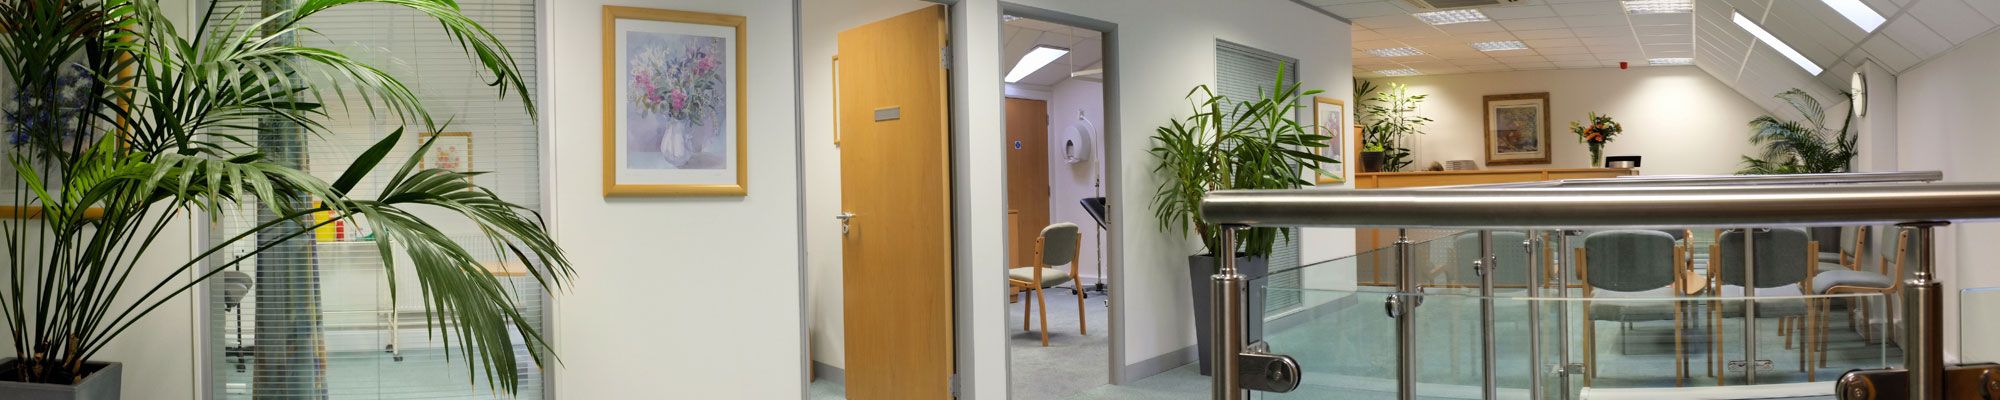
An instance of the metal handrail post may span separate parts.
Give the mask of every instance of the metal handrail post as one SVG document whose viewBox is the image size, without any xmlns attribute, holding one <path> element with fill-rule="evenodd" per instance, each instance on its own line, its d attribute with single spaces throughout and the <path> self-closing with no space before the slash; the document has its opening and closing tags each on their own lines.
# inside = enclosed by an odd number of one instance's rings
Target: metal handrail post
<svg viewBox="0 0 2000 400">
<path fill-rule="evenodd" d="M 1395 245 L 1398 261 L 1399 275 L 1397 301 L 1391 305 L 1396 319 L 1398 398 L 1402 400 L 1414 400 L 1417 378 L 1416 349 L 1416 321 L 1412 315 L 1421 298 L 1412 295 L 1417 291 L 1417 278 L 1412 261 L 1412 244 L 1408 238 L 1406 229 L 1398 229 Z"/>
<path fill-rule="evenodd" d="M 1905 338 L 1908 342 L 1905 358 L 1905 368 L 1909 375 L 1909 400 L 1931 400 L 1944 399 L 1944 371 L 1942 328 L 1942 284 L 1937 278 L 1935 228 L 1947 224 L 1943 222 L 1902 223 L 1905 228 L 1914 230 L 1914 240 L 1918 250 L 1914 275 L 1904 290 L 1906 325 Z"/>
<path fill-rule="evenodd" d="M 1528 312 L 1530 334 L 1529 343 L 1530 365 L 1530 398 L 1540 400 L 1544 398 L 1544 373 L 1543 356 L 1541 348 L 1542 340 L 1542 308 L 1545 303 L 1538 301 L 1530 301 Z M 1542 286 L 1547 283 L 1545 275 L 1535 273 L 1536 267 L 1541 265 L 1540 255 L 1536 247 L 1538 233 L 1532 230 L 1527 232 L 1526 237 L 1521 244 L 1527 255 L 1525 268 L 1529 283 L 1529 297 L 1539 299 L 1542 295 Z"/>
<path fill-rule="evenodd" d="M 1559 328 L 1558 335 L 1566 340 L 1561 344 L 1562 349 L 1559 353 L 1559 365 L 1558 367 L 1561 399 L 1566 400 L 1571 399 L 1572 375 L 1570 368 L 1571 363 L 1570 352 L 1571 348 L 1567 340 L 1570 336 L 1570 309 L 1572 302 L 1564 301 L 1558 311 Z M 1557 288 L 1562 298 L 1570 297 L 1571 273 L 1574 257 L 1568 254 L 1569 246 L 1569 236 L 1581 233 L 1573 230 L 1558 230 L 1557 235 L 1557 247 L 1554 258 L 1559 282 Z"/>
<path fill-rule="evenodd" d="M 1758 362 L 1757 355 L 1757 318 L 1754 304 L 1756 285 L 1754 272 L 1756 268 L 1755 243 L 1756 228 L 1744 228 L 1743 232 L 1744 254 L 1744 266 L 1743 295 L 1745 299 L 1742 303 L 1744 320 L 1742 338 L 1745 357 L 1745 374 L 1746 384 L 1753 385 L 1757 383 Z"/>
<path fill-rule="evenodd" d="M 1497 388 L 1495 374 L 1497 355 L 1495 335 L 1494 296 L 1494 287 L 1498 266 L 1495 262 L 1494 251 L 1492 244 L 1492 230 L 1480 230 L 1478 234 L 1479 248 L 1479 257 L 1475 270 L 1481 278 L 1480 290 L 1482 357 L 1482 394 L 1484 400 L 1495 400 L 1497 396 Z"/>
<path fill-rule="evenodd" d="M 1221 229 L 1217 258 L 1219 265 L 1219 271 L 1212 276 L 1211 297 L 1211 327 L 1212 337 L 1215 342 L 1211 346 L 1213 400 L 1242 400 L 1248 397 L 1239 380 L 1240 367 L 1238 357 L 1245 349 L 1245 319 L 1244 298 L 1245 277 L 1238 272 L 1235 254 L 1238 225 L 1223 225 Z"/>
</svg>

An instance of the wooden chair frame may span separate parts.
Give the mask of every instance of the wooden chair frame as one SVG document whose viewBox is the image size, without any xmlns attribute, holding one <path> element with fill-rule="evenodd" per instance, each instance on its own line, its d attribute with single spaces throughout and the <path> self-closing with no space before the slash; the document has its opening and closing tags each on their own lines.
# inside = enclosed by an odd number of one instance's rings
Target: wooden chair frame
<svg viewBox="0 0 2000 400">
<path fill-rule="evenodd" d="M 1849 286 L 1843 285 L 1829 287 L 1822 295 L 1851 294 L 1870 294 L 1883 295 L 1885 299 L 1899 292 L 1902 286 L 1902 277 L 1908 262 L 1906 254 L 1910 232 L 1905 230 L 1898 233 L 1895 249 L 1894 274 L 1884 276 L 1890 277 L 1891 285 L 1887 287 Z M 1828 326 L 1826 315 L 1831 313 L 1829 304 L 1831 299 L 1823 299 L 1820 303 L 1818 323 L 1812 326 L 1812 335 L 1817 345 L 1811 351 L 1815 353 L 1818 366 L 1822 368 L 1827 367 L 1825 354 L 1827 350 L 1826 346 Z M 1893 324 L 1896 316 L 1895 307 L 1891 307 L 1885 302 L 1886 323 Z M 1878 268 L 1886 271 L 1890 262 L 1889 256 L 1883 256 Z M 1852 310 L 1861 307 L 1865 322 L 1866 315 L 1865 306 L 1860 307 L 1850 307 L 1849 320 L 1851 327 L 1854 323 Z M 1860 297 L 1849 298 L 1856 303 L 1863 303 Z M 1869 329 L 1862 329 L 1864 340 Z"/>
<path fill-rule="evenodd" d="M 1714 272 L 1721 267 L 1719 242 L 1722 234 L 1718 231 L 1716 235 L 1718 242 L 1709 246 L 1710 270 L 1706 285 L 1712 297 L 1709 301 L 1711 344 L 1711 355 L 1708 365 L 1710 375 L 1716 378 L 1716 386 L 1726 386 L 1724 354 L 1722 343 L 1723 305 L 1720 299 L 1722 282 Z M 1793 348 L 1793 330 L 1797 331 L 1805 343 L 1799 347 L 1799 371 L 1807 373 L 1808 382 L 1816 382 L 1816 369 L 1810 368 L 1812 352 L 1808 350 L 1816 343 L 1806 327 L 1818 323 L 1812 312 L 1816 304 L 1815 299 L 1807 298 L 1805 315 L 1780 317 L 1778 332 L 1785 340 L 1787 350 Z M 1808 295 L 1817 271 L 1819 247 L 1818 241 L 1808 240 L 1805 255 L 1808 272 L 1799 284 L 1802 295 Z M 1744 299 L 1755 298 L 1756 287 L 1744 287 Z M 1755 233 L 1745 231 L 1746 235 Z"/>
<path fill-rule="evenodd" d="M 1576 248 L 1574 263 L 1581 281 L 1584 300 L 1582 302 L 1584 364 L 1585 368 L 1584 385 L 1588 386 L 1592 384 L 1597 372 L 1595 322 L 1591 314 L 1592 303 L 1589 299 L 1594 296 L 1595 287 L 1589 284 L 1589 272 L 1586 248 Z M 1688 362 L 1683 326 L 1683 306 L 1681 301 L 1672 301 L 1676 365 L 1675 369 L 1676 385 L 1681 386 L 1685 385 Z M 1669 285 L 1676 298 L 1686 293 L 1683 289 L 1687 283 L 1683 281 L 1682 267 L 1692 265 L 1685 262 L 1684 258 L 1685 250 L 1683 245 L 1674 245 L 1670 267 L 1676 270 L 1671 273 L 1673 280 Z"/>
<path fill-rule="evenodd" d="M 1030 318 L 1033 314 L 1032 309 L 1036 301 L 1040 300 L 1042 304 L 1040 311 L 1041 329 L 1041 343 L 1043 347 L 1048 347 L 1047 304 L 1042 283 L 1042 272 L 1050 267 L 1045 263 L 1044 253 L 1046 237 L 1037 237 L 1033 261 L 1033 282 L 1009 279 L 1009 286 L 1016 291 L 1032 291 L 1034 296 L 1024 301 L 1023 331 L 1030 330 Z M 1070 270 L 1071 282 L 1081 282 L 1077 265 L 1080 255 L 1082 234 L 1077 234 L 1076 239 L 1076 246 L 1070 262 Z M 1085 313 L 1085 304 L 1080 285 L 1078 286 L 1077 302 L 1080 334 L 1087 336 L 1087 317 Z"/>
</svg>

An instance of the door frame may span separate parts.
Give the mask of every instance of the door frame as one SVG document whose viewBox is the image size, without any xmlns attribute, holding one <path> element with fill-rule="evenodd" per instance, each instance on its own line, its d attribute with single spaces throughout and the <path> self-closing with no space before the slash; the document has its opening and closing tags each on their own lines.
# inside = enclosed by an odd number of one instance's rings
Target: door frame
<svg viewBox="0 0 2000 400">
<path fill-rule="evenodd" d="M 1104 191 L 1109 207 L 1125 207 L 1136 203 L 1124 200 L 1120 174 L 1122 162 L 1120 107 L 1119 96 L 1118 29 L 1115 23 L 1065 12 L 1001 1 L 998 19 L 1011 15 L 1050 22 L 1098 32 L 1101 40 L 1103 70 L 1102 95 L 1103 116 L 1100 145 L 1105 155 L 1099 160 L 1104 176 Z M 1128 303 L 1120 288 L 1124 287 L 1123 250 L 1123 218 L 1109 218 L 1104 233 L 1104 257 L 1110 303 L 1107 316 L 1109 341 L 1106 364 L 1109 380 L 1106 384 L 1125 384 L 1137 379 L 1126 376 L 1125 333 L 1123 308 Z M 1004 52 L 1005 35 L 996 35 L 995 49 Z M 997 313 L 1003 319 L 1008 315 L 1005 302 L 1001 302 Z M 1000 87 L 999 101 L 1005 102 L 1005 84 L 996 82 Z M 1001 118 L 1000 129 L 1004 148 L 1005 118 Z M 1004 217 L 1008 207 L 1004 204 L 997 212 Z M 1012 374 L 1010 365 L 1006 378 L 1011 388 Z M 1007 347 L 1006 355 L 1011 361 L 1011 347 Z M 1001 184 L 1007 183 L 1003 167 Z M 1004 67 L 1006 61 L 1002 53 L 1000 61 Z M 1108 217 L 1120 214 L 1107 211 Z M 1002 237 L 1012 237 L 1013 232 L 1008 232 Z"/>
</svg>

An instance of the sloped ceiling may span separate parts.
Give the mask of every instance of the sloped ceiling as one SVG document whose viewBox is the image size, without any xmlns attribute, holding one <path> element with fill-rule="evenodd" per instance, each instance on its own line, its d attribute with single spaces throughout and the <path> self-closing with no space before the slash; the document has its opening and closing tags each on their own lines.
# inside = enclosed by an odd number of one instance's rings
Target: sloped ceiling
<svg viewBox="0 0 2000 400">
<path fill-rule="evenodd" d="M 1648 58 L 1693 57 L 1695 65 L 1772 112 L 1790 111 L 1772 96 L 1789 88 L 1802 88 L 1828 103 L 1836 103 L 1837 91 L 1846 89 L 1852 72 L 1869 61 L 1897 75 L 2000 26 L 2000 0 L 1861 0 L 1888 20 L 1880 28 L 1868 33 L 1819 0 L 1694 0 L 1692 14 L 1627 15 L 1621 0 L 1526 0 L 1476 8 L 1493 21 L 1431 26 L 1410 15 L 1429 10 L 1410 0 L 1299 0 L 1304 3 L 1353 21 L 1356 77 L 1379 77 L 1376 71 L 1410 67 L 1422 75 L 1521 70 L 1616 67 L 1620 61 L 1645 69 Z M 1757 40 L 1731 20 L 1735 12 L 1741 12 L 1825 70 L 1816 77 Z M 1526 50 L 1483 52 L 1470 48 L 1472 42 L 1520 40 L 1530 47 Z M 1367 50 L 1411 46 L 1426 53 L 1418 56 L 1376 57 Z"/>
</svg>

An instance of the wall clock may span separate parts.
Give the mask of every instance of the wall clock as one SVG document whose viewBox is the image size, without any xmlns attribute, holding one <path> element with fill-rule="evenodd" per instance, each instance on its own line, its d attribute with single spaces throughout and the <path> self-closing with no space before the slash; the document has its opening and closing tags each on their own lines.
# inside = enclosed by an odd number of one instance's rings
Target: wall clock
<svg viewBox="0 0 2000 400">
<path fill-rule="evenodd" d="M 1856 116 L 1865 116 L 1867 111 L 1866 102 L 1866 97 L 1867 87 L 1865 74 L 1859 70 L 1852 74 L 1850 83 L 1851 87 L 1854 111 Z"/>
</svg>

